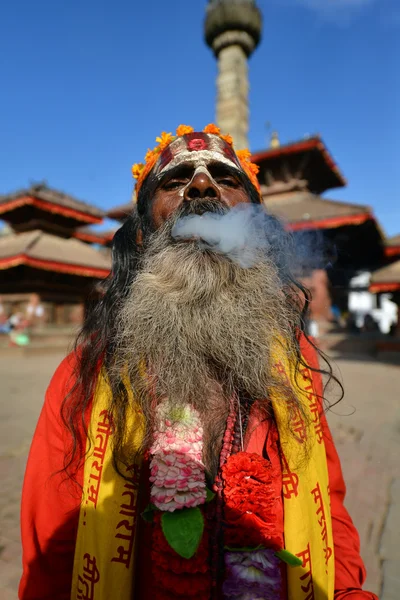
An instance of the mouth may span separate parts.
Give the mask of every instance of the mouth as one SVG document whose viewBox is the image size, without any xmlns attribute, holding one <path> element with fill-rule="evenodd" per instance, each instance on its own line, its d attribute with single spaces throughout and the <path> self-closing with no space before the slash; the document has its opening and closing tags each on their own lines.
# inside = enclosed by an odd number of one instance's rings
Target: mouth
<svg viewBox="0 0 400 600">
<path fill-rule="evenodd" d="M 220 211 L 215 208 L 217 207 L 214 207 L 211 211 L 209 206 L 205 205 L 198 205 L 188 214 L 194 214 L 201 217 L 206 213 L 208 213 L 212 212 L 218 214 Z"/>
<path fill-rule="evenodd" d="M 179 217 L 180 218 L 192 215 L 202 216 L 206 213 L 223 214 L 227 212 L 227 208 L 224 203 L 219 200 L 212 198 L 203 198 L 201 199 L 194 199 L 183 206 L 180 212 Z"/>
<path fill-rule="evenodd" d="M 178 213 L 171 229 L 171 236 L 176 243 L 180 243 L 191 244 L 193 248 L 199 251 L 213 252 L 214 239 L 217 233 L 219 219 L 229 211 L 228 207 L 218 199 L 212 198 L 202 198 L 200 199 L 194 199 L 184 204 Z"/>
</svg>

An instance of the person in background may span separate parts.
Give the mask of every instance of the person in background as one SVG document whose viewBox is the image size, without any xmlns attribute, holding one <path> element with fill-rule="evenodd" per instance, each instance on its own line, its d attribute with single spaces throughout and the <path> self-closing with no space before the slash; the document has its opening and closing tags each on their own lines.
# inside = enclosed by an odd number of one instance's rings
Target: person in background
<svg viewBox="0 0 400 600">
<path fill-rule="evenodd" d="M 0 297 L 0 325 L 4 324 L 7 320 L 7 318 L 5 310 L 2 299 L 1 295 Z"/>
<path fill-rule="evenodd" d="M 29 323 L 24 316 L 22 312 L 18 311 L 14 311 L 10 317 L 8 321 L 9 329 L 9 344 L 11 347 L 16 346 L 25 346 L 29 344 L 30 340 L 27 332 Z"/>
<path fill-rule="evenodd" d="M 1 296 L 0 297 L 0 333 L 9 333 L 10 329 L 10 324 L 9 326 L 8 320 Z"/>
<path fill-rule="evenodd" d="M 44 319 L 45 315 L 44 312 L 44 308 L 40 301 L 40 298 L 38 294 L 32 294 L 30 297 L 29 302 L 26 308 L 26 318 L 28 322 L 30 327 L 38 326 L 44 323 Z"/>
</svg>

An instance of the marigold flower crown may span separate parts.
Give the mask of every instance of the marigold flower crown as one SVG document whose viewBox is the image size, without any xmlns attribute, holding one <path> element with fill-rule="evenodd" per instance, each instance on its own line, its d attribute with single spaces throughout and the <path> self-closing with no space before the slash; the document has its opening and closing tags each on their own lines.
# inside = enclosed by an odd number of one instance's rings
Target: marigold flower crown
<svg viewBox="0 0 400 600">
<path fill-rule="evenodd" d="M 172 133 L 162 132 L 160 136 L 156 138 L 157 145 L 152 150 L 148 149 L 143 163 L 137 163 L 133 165 L 132 170 L 133 177 L 137 180 L 135 188 L 137 197 L 141 186 L 155 165 L 161 153 L 173 142 L 178 138 L 188 134 L 194 133 L 194 128 L 186 125 L 178 125 L 175 137 Z M 251 162 L 251 152 L 247 149 L 234 151 L 243 170 L 257 190 L 260 191 L 257 175 L 259 168 L 257 165 Z M 219 127 L 214 124 L 209 124 L 203 129 L 202 133 L 214 135 L 221 139 L 233 149 L 233 140 L 231 136 L 222 134 Z"/>
</svg>

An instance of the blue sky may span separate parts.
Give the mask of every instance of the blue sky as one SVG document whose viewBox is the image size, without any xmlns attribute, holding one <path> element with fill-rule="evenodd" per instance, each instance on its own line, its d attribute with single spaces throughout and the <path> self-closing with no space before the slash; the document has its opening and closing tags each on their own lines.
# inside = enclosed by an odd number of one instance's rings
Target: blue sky
<svg viewBox="0 0 400 600">
<path fill-rule="evenodd" d="M 203 23 L 206 0 L 143 0 L 68 0 L 16 0 L 0 3 L 0 193 L 7 193 L 44 178 L 48 184 L 106 209 L 129 200 L 132 191 L 131 164 L 140 160 L 161 130 L 171 131 L 182 122 L 199 128 L 214 120 L 216 61 L 203 41 Z M 400 232 L 400 78 L 400 4 L 398 0 L 257 0 L 264 16 L 263 40 L 250 61 L 250 147 L 255 151 L 267 145 L 267 121 L 277 130 L 283 143 L 319 132 L 350 183 L 347 188 L 329 191 L 327 197 L 370 205 L 389 236 Z"/>
</svg>

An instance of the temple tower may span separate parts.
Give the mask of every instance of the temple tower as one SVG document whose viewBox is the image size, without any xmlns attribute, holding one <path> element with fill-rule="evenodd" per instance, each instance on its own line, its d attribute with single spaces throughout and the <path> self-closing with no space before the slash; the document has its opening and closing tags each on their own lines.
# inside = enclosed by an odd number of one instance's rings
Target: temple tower
<svg viewBox="0 0 400 600">
<path fill-rule="evenodd" d="M 210 0 L 206 9 L 205 30 L 205 38 L 207 43 L 213 51 L 218 61 L 216 121 L 221 130 L 232 135 L 236 148 L 240 149 L 248 146 L 249 112 L 248 99 L 249 85 L 247 60 L 258 45 L 261 36 L 262 22 L 261 14 L 254 0 Z"/>
</svg>

